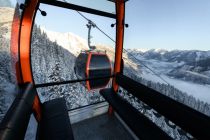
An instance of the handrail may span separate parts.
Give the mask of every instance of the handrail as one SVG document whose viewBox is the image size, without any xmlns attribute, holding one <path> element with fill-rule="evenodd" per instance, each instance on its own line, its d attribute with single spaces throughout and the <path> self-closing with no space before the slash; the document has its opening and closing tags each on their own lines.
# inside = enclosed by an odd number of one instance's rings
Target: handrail
<svg viewBox="0 0 210 140">
<path fill-rule="evenodd" d="M 18 94 L 15 99 L 11 106 L 4 117 L 1 123 L 0 124 L 0 138 L 1 140 L 14 139 L 24 139 L 27 127 L 29 122 L 30 116 L 32 112 L 32 107 L 36 92 L 34 88 L 32 83 L 26 83 L 25 85 L 24 83 L 22 90 L 20 90 L 24 92 Z"/>
<path fill-rule="evenodd" d="M 82 79 L 71 80 L 56 82 L 51 82 L 47 83 L 35 84 L 35 86 L 36 88 L 47 87 L 51 86 L 60 85 L 68 84 L 82 82 L 92 80 L 98 80 L 102 79 L 111 78 L 115 77 L 115 75 L 111 75 L 107 76 L 102 76 L 90 78 Z"/>
<path fill-rule="evenodd" d="M 68 109 L 68 112 L 73 111 L 80 109 L 81 109 L 91 106 L 96 105 L 107 102 L 104 100 L 105 101 L 101 101 L 93 103 L 86 105 L 77 107 L 72 109 Z"/>
<path fill-rule="evenodd" d="M 187 132 L 191 134 L 193 136 L 198 139 L 210 139 L 210 132 L 209 134 L 210 126 L 210 117 L 207 116 L 183 104 L 174 100 L 169 97 L 158 92 L 142 84 L 137 82 L 126 76 L 121 74 L 117 74 L 116 79 L 118 84 L 123 88 L 145 103 L 170 120 Z"/>
</svg>

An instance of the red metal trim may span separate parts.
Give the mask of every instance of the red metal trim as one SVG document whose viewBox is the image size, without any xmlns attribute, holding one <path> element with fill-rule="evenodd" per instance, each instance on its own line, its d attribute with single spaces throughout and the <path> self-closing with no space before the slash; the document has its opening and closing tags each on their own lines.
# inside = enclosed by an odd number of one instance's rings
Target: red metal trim
<svg viewBox="0 0 210 140">
<path fill-rule="evenodd" d="M 108 113 L 110 116 L 113 115 L 114 111 L 113 107 L 110 105 L 109 104 Z"/>
<path fill-rule="evenodd" d="M 125 8 L 125 4 L 124 0 L 117 0 L 116 3 L 117 22 L 116 23 L 116 46 L 115 59 L 114 74 L 116 74 L 120 72 L 122 56 L 123 49 L 123 45 L 124 29 L 124 24 Z M 116 82 L 116 78 L 113 78 L 113 88 L 116 93 L 117 91 L 119 86 L 118 85 Z"/>
<path fill-rule="evenodd" d="M 21 27 L 20 29 L 19 48 L 20 67 L 22 76 L 23 83 L 28 82 L 34 83 L 33 82 L 33 77 L 31 67 L 30 54 L 31 36 L 32 29 L 33 25 L 34 18 L 36 11 L 36 7 L 38 6 L 39 2 L 39 0 L 31 0 L 31 1 L 27 3 L 27 5 L 24 10 L 22 19 L 20 27 Z M 40 121 L 41 117 L 41 110 L 40 101 L 38 95 L 36 95 L 33 105 L 33 109 L 35 112 L 37 120 Z"/>
<path fill-rule="evenodd" d="M 88 52 L 88 56 L 86 66 L 86 75 L 88 79 L 89 77 L 89 67 L 91 58 L 91 54 L 92 53 Z M 89 81 L 86 81 L 86 85 L 89 92 L 91 90 Z"/>
<path fill-rule="evenodd" d="M 11 34 L 10 48 L 11 56 L 11 60 L 13 73 L 17 74 L 16 75 L 16 79 L 18 84 L 20 84 L 24 81 L 22 81 L 22 77 L 20 71 L 21 71 L 20 69 L 19 56 L 18 58 L 19 54 L 18 47 L 19 42 L 19 38 L 20 24 L 21 16 L 19 11 L 19 7 L 20 6 L 16 5 L 15 12 L 13 18 Z"/>
</svg>

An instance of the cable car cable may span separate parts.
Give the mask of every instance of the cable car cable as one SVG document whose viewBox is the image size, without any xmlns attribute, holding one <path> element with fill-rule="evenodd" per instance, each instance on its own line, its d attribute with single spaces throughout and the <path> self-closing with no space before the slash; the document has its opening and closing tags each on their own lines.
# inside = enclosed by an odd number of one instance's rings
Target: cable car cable
<svg viewBox="0 0 210 140">
<path fill-rule="evenodd" d="M 166 80 L 153 70 L 138 59 L 132 54 L 127 51 L 127 50 L 123 48 L 124 51 L 132 57 L 146 68 L 150 70 L 152 73 L 158 77 L 168 85 L 170 85 L 168 81 L 167 83 L 167 80 Z M 93 22 L 93 21 L 89 19 L 84 15 L 80 12 L 76 10 L 75 10 L 77 13 L 89 22 L 90 22 L 94 23 L 96 28 L 107 37 L 112 41 L 115 43 L 117 42 L 107 34 L 101 29 L 97 26 L 97 24 Z M 62 0 L 67 3 L 69 3 L 65 0 Z M 141 53 L 140 55 L 142 56 Z"/>
<path fill-rule="evenodd" d="M 166 81 L 166 80 L 153 70 L 138 59 L 132 54 L 127 51 L 127 50 L 123 48 L 123 50 L 137 61 L 152 72 L 154 74 L 158 77 L 168 85 L 170 85 L 169 82 Z M 78 11 L 76 12 L 88 21 L 90 21 L 95 24 L 96 28 L 100 31 L 112 41 L 115 43 L 116 41 L 113 39 L 101 29 L 97 26 L 98 25 L 86 17 L 81 13 Z"/>
<path fill-rule="evenodd" d="M 80 12 L 76 10 L 76 12 L 89 22 L 89 21 L 95 24 L 95 27 L 107 37 L 115 43 L 115 40 L 113 39 L 101 29 L 92 21 L 86 17 Z"/>
<path fill-rule="evenodd" d="M 128 54 L 131 56 L 137 61 L 141 64 L 148 69 L 154 74 L 160 78 L 162 80 L 168 85 L 170 85 L 166 80 L 153 70 L 149 67 L 146 65 L 142 63 L 144 62 L 142 62 L 138 59 L 132 54 L 130 53 L 125 49 L 123 49 L 126 53 L 127 51 L 127 55 Z M 140 55 L 142 56 L 141 53 Z"/>
</svg>

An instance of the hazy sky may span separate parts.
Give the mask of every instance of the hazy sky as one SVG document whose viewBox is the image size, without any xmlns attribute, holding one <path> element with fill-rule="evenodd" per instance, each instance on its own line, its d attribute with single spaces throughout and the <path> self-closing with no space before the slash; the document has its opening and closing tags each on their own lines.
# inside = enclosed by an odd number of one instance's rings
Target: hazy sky
<svg viewBox="0 0 210 140">
<path fill-rule="evenodd" d="M 151 49 L 151 48 L 178 49 L 185 49 L 210 50 L 210 0 L 129 0 L 126 4 L 126 22 L 129 24 L 129 28 L 126 28 L 125 35 L 125 42 L 124 44 L 125 48 L 146 48 Z M 45 5 L 41 5 L 40 8 L 44 10 L 48 13 L 47 17 L 42 17 L 39 12 L 37 15 L 36 22 L 42 26 L 45 26 L 47 29 L 62 32 L 72 32 L 79 35 L 84 38 L 87 38 L 87 29 L 86 25 L 87 21 L 82 18 L 79 14 L 74 11 Z M 113 19 L 89 15 L 91 14 L 86 14 L 86 16 L 94 21 L 101 28 L 115 39 L 115 28 L 111 28 L 110 24 L 115 22 Z M 94 28 L 92 34 L 93 38 L 92 42 L 97 43 L 106 43 L 104 44 L 114 45 L 111 41 Z M 109 8 L 108 11 L 113 11 L 113 7 Z M 103 5 L 104 0 L 102 1 L 101 5 Z M 100 9 L 102 7 L 97 7 Z M 81 0 L 84 1 L 88 0 Z"/>
</svg>

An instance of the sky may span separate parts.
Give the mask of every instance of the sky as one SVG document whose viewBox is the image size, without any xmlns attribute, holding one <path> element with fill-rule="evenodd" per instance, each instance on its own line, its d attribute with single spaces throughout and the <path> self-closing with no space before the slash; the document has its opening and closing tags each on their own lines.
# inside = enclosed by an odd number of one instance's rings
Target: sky
<svg viewBox="0 0 210 140">
<path fill-rule="evenodd" d="M 210 50 L 210 0 L 131 0 L 127 3 L 126 10 L 126 21 L 130 26 L 125 32 L 125 46 L 135 48 L 140 48 L 138 47 L 147 48 L 154 48 L 177 49 L 183 49 L 190 50 L 188 49 Z"/>
<path fill-rule="evenodd" d="M 88 36 L 88 29 L 86 25 L 89 22 L 85 19 L 74 10 L 72 10 L 61 8 L 56 7 L 43 4 L 40 4 L 40 9 L 45 11 L 47 12 L 47 16 L 45 17 L 41 16 L 40 12 L 38 12 L 35 21 L 37 24 L 49 30 L 59 32 L 63 32 L 63 33 L 67 32 L 71 32 L 78 35 L 86 40 Z M 113 23 L 115 23 L 115 19 L 108 18 L 80 12 L 84 15 L 89 19 L 91 20 L 100 28 L 110 36 L 114 39 L 115 39 L 115 35 L 116 29 L 109 26 Z M 95 28 L 92 28 L 91 33 L 92 38 L 91 40 L 92 44 L 104 44 L 112 46 L 114 46 L 114 42 L 110 41 L 110 39 L 105 36 L 99 31 Z"/>
<path fill-rule="evenodd" d="M 129 24 L 129 28 L 125 28 L 124 48 L 140 48 L 144 49 L 161 48 L 169 50 L 177 49 L 186 50 L 210 50 L 210 0 L 129 0 L 126 4 L 126 20 L 125 22 Z M 48 15 L 46 17 L 42 17 L 39 11 L 36 18 L 36 23 L 43 26 L 49 30 L 61 32 L 72 32 L 86 39 L 88 31 L 86 25 L 88 22 L 77 13 L 75 11 L 41 4 L 40 7 L 41 9 L 46 11 Z M 93 15 L 89 14 L 84 14 L 89 18 L 95 22 L 100 28 L 108 34 L 115 40 L 115 28 L 111 28 L 110 25 L 115 22 L 115 20 L 108 18 Z M 96 29 L 92 29 L 91 35 L 93 36 L 92 40 L 91 40 L 93 44 L 105 44 L 114 46 L 114 43 L 102 34 Z M 114 7 L 108 2 L 104 0 L 96 0 L 99 4 L 98 9 L 107 11 L 114 12 Z M 92 8 L 97 6 L 92 0 L 89 0 L 93 2 L 88 5 Z M 82 5 L 87 5 L 88 0 L 80 0 L 83 2 Z M 105 4 L 109 3 L 108 6 Z"/>
</svg>

